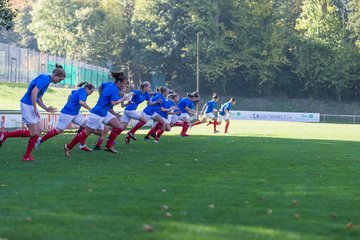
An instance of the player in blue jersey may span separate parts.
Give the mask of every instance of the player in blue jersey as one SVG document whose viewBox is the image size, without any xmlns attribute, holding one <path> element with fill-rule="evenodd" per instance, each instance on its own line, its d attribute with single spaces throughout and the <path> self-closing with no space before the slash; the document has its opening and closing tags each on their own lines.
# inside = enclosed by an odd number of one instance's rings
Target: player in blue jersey
<svg viewBox="0 0 360 240">
<path fill-rule="evenodd" d="M 217 119 L 213 112 L 217 112 L 217 103 L 219 99 L 218 95 L 215 93 L 214 93 L 211 101 L 209 101 L 205 104 L 204 105 L 201 112 L 202 114 L 202 118 L 201 120 L 194 123 L 190 126 L 194 126 L 202 124 L 206 122 L 208 118 L 209 119 L 212 120 L 212 123 L 214 127 L 214 133 L 215 133 L 219 132 L 216 129 L 217 123 Z M 210 124 L 209 122 L 208 126 Z"/>
<path fill-rule="evenodd" d="M 112 153 L 119 153 L 113 148 L 113 144 L 116 138 L 122 131 L 122 124 L 118 118 L 109 112 L 113 105 L 114 106 L 119 104 L 125 101 L 129 101 L 133 93 L 131 93 L 121 98 L 120 96 L 120 91 L 125 91 L 128 83 L 124 73 L 120 72 L 116 73 L 112 72 L 112 76 L 115 80 L 114 83 L 109 84 L 102 92 L 100 96 L 96 105 L 91 109 L 89 119 L 86 124 L 85 129 L 78 134 L 69 144 L 65 144 L 64 148 L 66 157 L 70 157 L 70 153 L 74 146 L 82 140 L 85 140 L 89 135 L 97 130 L 103 130 L 103 124 L 113 127 L 111 132 L 106 147 L 103 149 Z"/>
<path fill-rule="evenodd" d="M 161 130 L 161 124 L 159 121 L 158 123 L 153 125 L 153 126 L 145 137 L 145 141 L 150 139 L 149 137 L 151 136 L 155 138 L 155 142 L 157 143 L 161 136 L 165 131 L 170 131 L 172 126 L 170 121 L 169 119 L 169 115 L 176 115 L 178 112 L 177 104 L 179 100 L 179 95 L 173 91 L 172 92 L 172 93 L 168 95 L 166 100 L 162 103 L 160 111 L 158 113 L 163 119 L 165 123 L 165 130 Z"/>
<path fill-rule="evenodd" d="M 199 100 L 200 96 L 197 91 L 192 93 L 188 93 L 186 98 L 183 98 L 179 101 L 178 106 L 179 110 L 181 113 L 179 117 L 180 123 L 179 121 L 174 125 L 181 126 L 182 126 L 182 130 L 180 135 L 183 137 L 187 137 L 188 136 L 187 131 L 190 125 L 191 117 L 195 115 L 196 111 L 192 109 L 194 105 L 195 102 Z"/>
<path fill-rule="evenodd" d="M 139 120 L 139 122 L 128 132 L 128 136 L 125 139 L 125 143 L 129 145 L 130 139 L 136 140 L 135 135 L 134 137 L 135 132 L 143 126 L 151 119 L 155 121 L 160 122 L 162 126 L 161 127 L 162 130 L 165 130 L 165 123 L 161 116 L 159 116 L 158 111 L 159 113 L 162 103 L 165 101 L 169 91 L 167 87 L 164 86 L 160 88 L 160 93 L 155 96 L 152 97 L 145 108 L 142 113 L 143 119 L 144 120 Z"/>
<path fill-rule="evenodd" d="M 217 122 L 220 126 L 223 120 L 226 122 L 225 129 L 224 133 L 228 133 L 228 129 L 230 124 L 230 112 L 231 107 L 235 105 L 236 101 L 232 96 L 229 101 L 221 106 L 221 108 L 218 114 L 218 118 Z M 208 123 L 211 124 L 215 124 L 212 122 Z"/>
<path fill-rule="evenodd" d="M 0 133 L 0 147 L 7 138 L 16 137 L 29 137 L 27 149 L 25 154 L 22 161 L 30 161 L 35 160 L 31 154 L 34 147 L 41 133 L 41 123 L 40 125 L 41 117 L 37 105 L 38 105 L 46 111 L 49 112 L 54 112 L 57 110 L 51 106 L 47 107 L 44 103 L 42 98 L 48 87 L 51 83 L 58 83 L 66 77 L 66 73 L 61 65 L 56 64 L 56 67 L 53 71 L 51 75 L 40 75 L 30 82 L 29 86 L 27 91 L 21 100 L 21 110 L 23 122 L 27 125 L 28 129 L 29 130 L 21 129 L 11 132 L 4 132 Z"/>
<path fill-rule="evenodd" d="M 97 140 L 95 147 L 94 145 L 94 150 L 101 150 L 101 145 L 103 142 L 106 136 L 109 132 L 110 131 L 110 127 L 107 125 L 102 124 L 102 127 L 103 129 L 102 133 Z M 98 90 L 99 92 L 99 96 L 100 96 L 103 90 L 113 82 L 106 82 L 101 84 Z M 113 107 L 111 107 L 109 111 L 112 114 L 121 120 L 120 115 L 113 110 Z M 125 107 L 124 102 L 122 102 L 120 106 Z M 121 91 L 120 94 L 121 98 L 122 97 L 121 95 L 123 91 Z M 83 129 L 81 128 L 77 131 L 81 131 Z M 127 127 L 123 127 L 124 130 Z"/>
<path fill-rule="evenodd" d="M 141 82 L 140 89 L 136 90 L 133 91 L 133 95 L 131 100 L 127 105 L 125 108 L 124 113 L 122 120 L 124 128 L 125 129 L 129 123 L 131 119 L 135 119 L 136 120 L 145 122 L 146 120 L 141 112 L 136 111 L 137 107 L 144 101 L 148 102 L 150 101 L 150 97 L 149 90 L 151 89 L 151 85 L 150 82 L 146 81 L 142 83 Z"/>
<path fill-rule="evenodd" d="M 95 88 L 93 85 L 86 82 L 81 82 L 78 86 L 80 89 L 72 91 L 65 106 L 63 108 L 60 113 L 59 119 L 57 127 L 50 130 L 41 138 L 41 137 L 37 140 L 36 147 L 37 147 L 44 142 L 53 137 L 61 133 L 68 127 L 71 122 L 84 128 L 86 120 L 84 116 L 80 112 L 81 107 L 84 107 L 86 109 L 91 110 L 91 107 L 86 103 L 87 97 L 91 95 L 94 92 Z M 81 142 L 80 149 L 86 151 L 91 151 L 91 149 L 86 146 L 85 142 Z"/>
</svg>

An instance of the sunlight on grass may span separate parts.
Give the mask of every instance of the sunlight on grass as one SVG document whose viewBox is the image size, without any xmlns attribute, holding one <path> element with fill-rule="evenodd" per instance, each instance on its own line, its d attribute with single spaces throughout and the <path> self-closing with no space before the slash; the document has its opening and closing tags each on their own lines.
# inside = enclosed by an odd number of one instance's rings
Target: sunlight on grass
<svg viewBox="0 0 360 240">
<path fill-rule="evenodd" d="M 263 239 L 265 240 L 285 238 L 289 240 L 318 239 L 325 239 L 327 238 L 307 234 L 303 233 L 298 233 L 290 231 L 286 231 L 262 227 L 256 226 L 232 225 L 205 225 L 171 221 L 173 222 L 164 222 L 158 223 L 158 228 L 154 231 L 159 231 L 159 233 L 153 233 L 156 235 L 162 237 L 165 239 L 202 239 L 206 240 L 217 239 L 235 239 L 241 235 L 241 239 Z M 177 233 L 181 233 L 181 237 L 178 236 Z"/>
</svg>

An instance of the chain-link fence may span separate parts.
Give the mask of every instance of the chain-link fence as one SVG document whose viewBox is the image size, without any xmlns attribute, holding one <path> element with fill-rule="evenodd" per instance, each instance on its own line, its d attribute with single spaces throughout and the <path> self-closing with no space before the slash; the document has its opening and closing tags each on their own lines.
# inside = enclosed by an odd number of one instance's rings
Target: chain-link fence
<svg viewBox="0 0 360 240">
<path fill-rule="evenodd" d="M 51 73 L 54 68 L 56 63 L 63 65 L 67 76 L 65 80 L 61 82 L 58 86 L 65 86 L 72 87 L 76 86 L 79 82 L 86 81 L 97 87 L 103 82 L 107 82 L 109 79 L 108 69 L 101 67 L 55 56 L 37 52 L 36 51 L 7 44 L 0 43 L 0 82 L 28 83 L 37 76 L 42 73 L 46 74 Z"/>
</svg>

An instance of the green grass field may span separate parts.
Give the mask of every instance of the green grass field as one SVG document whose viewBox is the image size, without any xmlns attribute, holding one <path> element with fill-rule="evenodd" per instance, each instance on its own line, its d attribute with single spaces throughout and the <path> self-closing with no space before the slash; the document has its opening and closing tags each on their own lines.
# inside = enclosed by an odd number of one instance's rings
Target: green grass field
<svg viewBox="0 0 360 240">
<path fill-rule="evenodd" d="M 128 145 L 123 144 L 123 134 L 118 138 L 119 144 L 115 147 L 120 151 L 117 156 L 102 151 L 87 153 L 74 150 L 70 159 L 64 157 L 62 148 L 64 143 L 69 141 L 73 134 L 59 136 L 42 145 L 34 154 L 36 162 L 23 164 L 20 160 L 25 149 L 26 139 L 8 139 L 0 150 L 0 239 L 202 239 L 206 240 L 217 239 L 360 239 L 360 187 L 359 170 L 360 126 L 352 125 L 316 124 L 240 121 L 233 121 L 230 127 L 231 135 L 210 135 L 211 129 L 204 126 L 195 127 L 188 132 L 193 136 L 181 139 L 177 134 L 180 128 L 174 128 L 171 134 L 165 134 L 159 144 L 142 140 L 144 130 L 138 133 L 139 140 Z M 159 207 L 166 204 L 172 217 L 164 217 L 165 211 Z M 153 232 L 143 231 L 144 223 L 153 226 Z M 92 146 L 96 137 L 88 139 L 88 145 Z M 346 226 L 350 221 L 354 225 L 350 230 Z M 293 207 L 292 200 L 297 200 L 298 204 Z"/>
</svg>

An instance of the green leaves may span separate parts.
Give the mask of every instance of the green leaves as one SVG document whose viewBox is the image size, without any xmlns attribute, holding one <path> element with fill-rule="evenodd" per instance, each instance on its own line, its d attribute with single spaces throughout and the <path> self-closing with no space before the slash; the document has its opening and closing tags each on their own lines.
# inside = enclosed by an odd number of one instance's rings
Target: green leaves
<svg viewBox="0 0 360 240">
<path fill-rule="evenodd" d="M 12 29 L 14 25 L 13 21 L 16 16 L 16 12 L 12 9 L 10 7 L 9 0 L 1 0 L 0 3 L 0 31 L 3 27 L 4 28 L 8 31 Z"/>
</svg>

